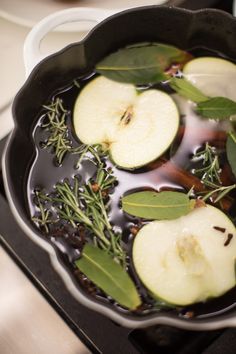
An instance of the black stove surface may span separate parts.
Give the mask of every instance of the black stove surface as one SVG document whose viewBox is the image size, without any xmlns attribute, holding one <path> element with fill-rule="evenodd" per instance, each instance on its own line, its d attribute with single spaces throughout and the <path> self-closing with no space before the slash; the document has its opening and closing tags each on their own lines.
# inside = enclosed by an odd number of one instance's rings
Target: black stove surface
<svg viewBox="0 0 236 354">
<path fill-rule="evenodd" d="M 70 327 L 93 353 L 116 354 L 133 354 L 137 353 L 150 354 L 236 354 L 236 329 L 229 329 L 205 332 L 193 332 L 181 330 L 165 326 L 157 326 L 144 329 L 135 330 L 124 328 L 116 324 L 107 318 L 79 304 L 68 291 L 60 277 L 56 274 L 52 267 L 48 254 L 40 248 L 23 233 L 15 221 L 13 217 L 6 199 L 3 184 L 1 166 L 0 168 L 0 243 L 26 274 L 28 277 L 67 323 Z M 231 12 L 232 10 L 232 1 L 225 0 L 221 1 L 211 1 L 211 3 L 216 3 L 215 7 Z M 185 1 L 185 5 L 191 8 L 196 8 L 196 3 L 204 3 L 204 1 L 197 0 L 191 1 Z M 6 142 L 6 139 L 0 140 L 0 159 Z"/>
</svg>

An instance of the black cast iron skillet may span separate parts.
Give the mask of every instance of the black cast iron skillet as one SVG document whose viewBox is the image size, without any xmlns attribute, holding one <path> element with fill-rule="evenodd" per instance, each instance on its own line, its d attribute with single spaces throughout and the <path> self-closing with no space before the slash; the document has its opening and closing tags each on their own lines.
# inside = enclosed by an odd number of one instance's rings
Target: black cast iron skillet
<svg viewBox="0 0 236 354">
<path fill-rule="evenodd" d="M 34 159 L 35 149 L 32 133 L 39 112 L 42 106 L 55 90 L 66 85 L 76 77 L 91 72 L 98 61 L 108 54 L 126 45 L 137 42 L 150 41 L 168 43 L 187 50 L 196 47 L 203 47 L 223 53 L 229 58 L 236 59 L 236 20 L 231 15 L 215 10 L 201 10 L 196 12 L 163 6 L 149 6 L 130 10 L 114 15 L 101 23 L 81 42 L 69 46 L 57 53 L 45 59 L 37 65 L 14 100 L 13 111 L 15 127 L 11 135 L 4 155 L 3 164 L 4 181 L 8 199 L 15 217 L 27 235 L 49 252 L 53 266 L 59 273 L 65 282 L 70 292 L 83 304 L 109 317 L 123 326 L 132 327 L 143 327 L 158 324 L 164 324 L 192 330 L 207 330 L 231 326 L 236 326 L 236 291 L 231 292 L 218 311 L 208 316 L 201 316 L 191 319 L 182 318 L 174 312 L 162 312 L 140 316 L 132 314 L 118 312 L 113 306 L 102 303 L 86 294 L 74 281 L 63 265 L 63 261 L 53 246 L 46 241 L 34 227 L 30 219 L 26 195 L 26 184 L 30 165 Z"/>
</svg>

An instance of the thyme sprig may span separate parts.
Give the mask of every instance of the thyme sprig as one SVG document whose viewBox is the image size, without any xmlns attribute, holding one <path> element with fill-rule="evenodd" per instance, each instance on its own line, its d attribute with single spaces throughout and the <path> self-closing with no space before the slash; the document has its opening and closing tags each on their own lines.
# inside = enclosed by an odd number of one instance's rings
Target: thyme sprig
<svg viewBox="0 0 236 354">
<path fill-rule="evenodd" d="M 198 151 L 200 152 L 195 153 L 192 160 L 198 160 L 200 159 L 204 161 L 202 163 L 204 167 L 196 169 L 195 168 L 192 172 L 199 177 L 205 186 L 212 188 L 219 188 L 221 184 L 221 181 L 220 176 L 221 170 L 219 161 L 219 157 L 216 152 L 215 148 L 206 143 L 205 146 L 204 150 Z"/>
</svg>

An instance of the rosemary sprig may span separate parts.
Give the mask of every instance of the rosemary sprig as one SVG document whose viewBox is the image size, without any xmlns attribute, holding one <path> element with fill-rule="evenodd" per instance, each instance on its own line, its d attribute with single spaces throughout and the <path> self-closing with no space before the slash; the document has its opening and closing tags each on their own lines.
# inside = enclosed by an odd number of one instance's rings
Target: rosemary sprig
<svg viewBox="0 0 236 354">
<path fill-rule="evenodd" d="M 100 233 L 105 236 L 106 240 L 109 239 L 109 243 L 107 246 L 107 242 L 103 244 L 99 244 L 110 253 L 111 253 L 117 258 L 122 259 L 122 263 L 124 261 L 123 256 L 124 255 L 122 249 L 120 245 L 120 234 L 115 234 L 112 229 L 112 227 L 108 218 L 107 212 L 108 208 L 108 204 L 105 204 L 103 198 L 101 189 L 95 192 L 91 183 L 88 183 L 84 190 L 82 195 L 86 203 L 87 210 L 86 211 L 87 215 L 93 220 L 93 231 L 98 229 Z"/>
<path fill-rule="evenodd" d="M 194 160 L 196 160 L 201 159 L 204 167 L 196 169 L 195 168 L 192 172 L 199 177 L 205 186 L 212 188 L 218 188 L 221 183 L 220 175 L 221 171 L 219 160 L 219 157 L 216 152 L 215 148 L 206 143 L 205 145 L 205 149 L 194 154 L 193 159 Z"/>
<path fill-rule="evenodd" d="M 79 154 L 80 156 L 76 164 L 75 168 L 79 168 L 80 165 L 84 157 L 87 156 L 88 161 L 89 160 L 96 166 L 103 163 L 101 159 L 107 156 L 107 152 L 104 150 L 103 149 L 101 145 L 89 145 L 81 144 L 78 148 L 74 148 L 71 152 L 74 154 Z"/>
<path fill-rule="evenodd" d="M 217 196 L 214 200 L 214 203 L 216 203 L 218 202 L 233 190 L 236 189 L 236 184 L 232 184 L 234 185 L 224 186 L 222 186 L 214 189 L 214 190 L 207 192 L 206 193 L 202 198 L 203 202 L 204 201 L 211 199 L 214 195 L 218 195 Z"/>
<path fill-rule="evenodd" d="M 40 199 L 46 199 L 41 197 L 42 194 L 38 191 L 35 191 L 35 194 L 37 206 L 39 210 L 39 215 L 32 218 L 32 219 L 35 223 L 39 225 L 39 226 L 45 233 L 49 233 L 49 225 L 56 222 L 56 220 L 50 219 L 50 215 L 51 215 L 50 211 L 44 206 L 42 200 Z"/>
<path fill-rule="evenodd" d="M 44 147 L 53 148 L 58 164 L 60 165 L 67 152 L 72 150 L 72 144 L 68 136 L 68 128 L 66 122 L 67 117 L 69 112 L 63 107 L 62 101 L 60 98 L 56 98 L 56 99 L 52 101 L 50 105 L 44 105 L 43 107 L 47 110 L 46 114 L 46 118 L 41 128 L 45 128 L 49 132 L 49 136 Z"/>
<path fill-rule="evenodd" d="M 45 105 L 43 106 L 47 111 L 45 115 L 44 123 L 40 126 L 49 132 L 49 136 L 47 140 L 44 144 L 44 147 L 52 148 L 55 154 L 57 163 L 61 165 L 65 155 L 69 152 L 73 154 L 78 154 L 80 155 L 75 167 L 77 169 L 80 165 L 83 159 L 86 155 L 89 160 L 96 165 L 102 163 L 101 158 L 106 156 L 107 152 L 103 149 L 101 145 L 90 145 L 82 144 L 77 147 L 72 147 L 72 142 L 69 138 L 69 131 L 66 122 L 69 113 L 63 106 L 62 100 L 59 98 L 54 99 L 49 105 Z"/>
<path fill-rule="evenodd" d="M 60 219 L 66 220 L 68 222 L 76 229 L 80 223 L 83 225 L 94 234 L 94 244 L 99 246 L 110 254 L 123 265 L 125 265 L 125 253 L 121 246 L 121 235 L 114 232 L 108 217 L 109 202 L 108 195 L 108 189 L 113 187 L 116 180 L 112 173 L 104 168 L 100 165 L 97 172 L 95 183 L 89 182 L 82 187 L 79 187 L 79 183 L 77 178 L 74 178 L 74 184 L 73 186 L 67 181 L 59 183 L 55 186 L 55 193 L 49 196 L 41 194 L 41 198 L 46 201 L 50 202 Z M 40 216 L 43 220 L 44 213 Z M 45 213 L 45 209 L 41 211 Z"/>
<path fill-rule="evenodd" d="M 50 195 L 46 195 L 41 193 L 37 195 L 40 216 L 32 218 L 38 225 L 42 225 L 48 234 L 49 230 L 48 224 L 54 222 L 48 218 L 51 212 L 57 215 L 57 220 L 63 220 L 69 222 L 75 229 L 81 224 L 93 233 L 94 237 L 93 240 L 95 245 L 98 245 L 109 253 L 122 264 L 124 265 L 126 256 L 121 246 L 121 234 L 115 233 L 110 222 L 108 217 L 109 201 L 108 195 L 109 191 L 116 183 L 116 179 L 112 174 L 111 170 L 104 167 L 103 159 L 107 153 L 100 145 L 88 145 L 82 144 L 78 147 L 74 148 L 68 136 L 68 128 L 66 122 L 69 112 L 63 107 L 61 98 L 57 98 L 49 105 L 43 107 L 47 110 L 45 122 L 41 126 L 49 131 L 49 136 L 45 146 L 53 148 L 58 162 L 60 165 L 64 157 L 67 152 L 80 155 L 75 168 L 78 168 L 85 157 L 93 163 L 94 163 L 97 169 L 95 181 L 90 181 L 80 188 L 78 179 L 74 178 L 73 186 L 67 181 L 56 184 L 54 192 Z M 42 205 L 44 201 L 48 201 L 49 210 Z"/>
</svg>

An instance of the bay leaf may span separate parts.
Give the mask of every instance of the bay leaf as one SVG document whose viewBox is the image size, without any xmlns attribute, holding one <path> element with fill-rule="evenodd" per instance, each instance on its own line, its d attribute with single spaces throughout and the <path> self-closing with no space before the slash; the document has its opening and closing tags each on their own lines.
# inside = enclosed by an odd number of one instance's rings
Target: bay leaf
<svg viewBox="0 0 236 354">
<path fill-rule="evenodd" d="M 212 98 L 211 98 L 206 101 L 198 103 L 197 107 L 196 109 L 197 113 L 206 118 L 219 119 L 224 119 L 228 118 L 233 115 L 236 114 L 236 102 L 224 97 L 214 97 Z"/>
<path fill-rule="evenodd" d="M 169 68 L 173 64 L 185 62 L 190 59 L 190 54 L 175 47 L 157 43 L 144 45 L 138 46 L 138 44 L 135 46 L 126 47 L 115 52 L 109 55 L 97 64 L 96 71 L 102 75 L 108 78 L 119 82 L 130 83 L 138 85 L 145 84 L 153 84 L 167 79 L 167 76 L 164 71 Z"/>
<path fill-rule="evenodd" d="M 226 147 L 227 158 L 230 165 L 232 171 L 235 177 L 236 177 L 236 135 L 234 132 L 230 132 L 232 133 L 229 133 L 227 138 Z"/>
<path fill-rule="evenodd" d="M 194 207 L 195 201 L 189 199 L 188 195 L 179 192 L 169 191 L 164 191 L 159 193 L 152 191 L 143 191 L 124 196 L 122 199 L 122 207 L 125 212 L 131 215 L 147 219 L 162 220 L 166 219 L 167 220 L 175 219 L 181 216 L 189 213 Z"/>
<path fill-rule="evenodd" d="M 81 258 L 75 262 L 77 267 L 95 284 L 101 289 L 108 295 L 110 296 L 121 305 L 127 308 L 132 310 L 138 307 L 141 303 L 140 297 L 132 280 L 129 275 L 124 268 L 114 261 L 113 258 L 104 251 L 90 244 L 86 244 L 83 250 Z"/>
<path fill-rule="evenodd" d="M 183 78 L 179 78 L 175 77 L 170 80 L 169 84 L 171 87 L 173 89 L 180 95 L 196 103 L 204 102 L 205 101 L 209 99 L 210 98 L 205 95 L 189 81 Z"/>
</svg>

